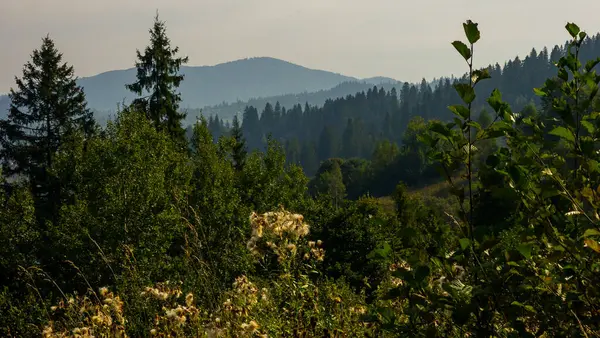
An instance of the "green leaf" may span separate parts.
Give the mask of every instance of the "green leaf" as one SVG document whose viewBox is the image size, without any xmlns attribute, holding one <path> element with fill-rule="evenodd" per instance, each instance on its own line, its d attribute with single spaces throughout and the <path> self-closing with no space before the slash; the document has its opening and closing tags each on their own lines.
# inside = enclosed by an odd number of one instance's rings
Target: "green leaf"
<svg viewBox="0 0 600 338">
<path fill-rule="evenodd" d="M 452 44 L 455 48 L 463 57 L 467 62 L 469 60 L 471 56 L 471 52 L 468 46 L 462 42 L 460 41 L 456 41 L 452 42 Z"/>
<path fill-rule="evenodd" d="M 517 251 L 527 259 L 530 259 L 532 254 L 532 244 L 527 243 L 523 243 L 517 247 Z"/>
<path fill-rule="evenodd" d="M 457 83 L 453 85 L 459 95 L 463 101 L 464 103 L 469 104 L 473 102 L 476 96 L 475 93 L 474 89 L 472 88 L 470 84 L 464 83 Z"/>
<path fill-rule="evenodd" d="M 507 168 L 507 170 L 511 178 L 515 184 L 519 185 L 521 184 L 524 177 L 524 175 L 522 171 L 520 166 L 514 165 L 512 165 Z"/>
<path fill-rule="evenodd" d="M 384 243 L 380 245 L 381 246 L 375 249 L 367 255 L 367 258 L 374 259 L 384 259 L 388 257 L 392 250 L 390 245 L 386 242 L 384 242 Z"/>
<path fill-rule="evenodd" d="M 470 245 L 471 243 L 470 239 L 466 238 L 461 238 L 459 241 L 462 250 L 463 250 L 467 249 Z"/>
<path fill-rule="evenodd" d="M 600 63 L 600 57 L 592 60 L 590 60 L 588 61 L 585 66 L 585 69 L 587 72 L 591 71 L 594 67 Z"/>
<path fill-rule="evenodd" d="M 582 40 L 586 38 L 587 37 L 587 33 L 584 32 L 580 32 L 579 35 L 579 39 Z"/>
<path fill-rule="evenodd" d="M 569 78 L 567 70 L 564 68 L 559 68 L 557 76 L 564 81 L 568 81 L 568 77 Z"/>
<path fill-rule="evenodd" d="M 584 240 L 585 245 L 591 249 L 598 253 L 600 253 L 600 244 L 596 241 L 588 238 Z"/>
<path fill-rule="evenodd" d="M 587 161 L 588 169 L 591 172 L 600 172 L 600 164 L 595 160 L 589 160 Z"/>
<path fill-rule="evenodd" d="M 470 112 L 468 108 L 462 105 L 450 105 L 452 106 L 448 106 L 448 109 L 454 113 L 456 115 L 463 118 L 464 119 L 468 119 Z"/>
<path fill-rule="evenodd" d="M 565 27 L 571 36 L 571 37 L 575 38 L 580 32 L 580 28 L 575 24 L 573 23 L 567 23 L 567 24 Z"/>
<path fill-rule="evenodd" d="M 482 126 L 476 121 L 470 121 L 466 123 L 468 124 L 467 125 L 471 127 L 476 128 L 478 130 L 482 130 Z"/>
<path fill-rule="evenodd" d="M 498 89 L 494 89 L 487 100 L 488 104 L 493 108 L 495 112 L 499 112 L 503 105 L 502 97 L 501 93 Z"/>
<path fill-rule="evenodd" d="M 583 120 L 582 119 L 581 124 L 589 133 L 593 134 L 595 132 L 595 128 L 593 124 L 588 121 Z"/>
<path fill-rule="evenodd" d="M 482 69 L 476 70 L 473 71 L 472 81 L 474 85 L 478 83 L 483 80 L 492 78 L 491 77 L 491 76 L 488 69 L 486 68 Z"/>
<path fill-rule="evenodd" d="M 536 88 L 532 89 L 534 90 L 535 95 L 542 97 L 547 96 L 547 93 L 542 89 Z"/>
<path fill-rule="evenodd" d="M 586 238 L 592 236 L 600 236 L 600 231 L 596 229 L 588 229 L 584 232 L 583 237 L 584 238 Z"/>
<path fill-rule="evenodd" d="M 525 305 L 524 308 L 526 310 L 533 313 L 537 313 L 537 311 L 532 307 L 534 306 L 529 305 Z"/>
<path fill-rule="evenodd" d="M 451 136 L 451 131 L 443 124 L 438 121 L 433 121 L 429 127 L 429 130 L 433 132 L 441 135 L 447 138 Z"/>
<path fill-rule="evenodd" d="M 467 20 L 467 22 L 463 24 L 464 30 L 469 43 L 473 44 L 477 42 L 480 38 L 480 32 L 478 28 L 478 24 L 471 21 L 472 20 Z"/>
<path fill-rule="evenodd" d="M 575 137 L 572 132 L 568 129 L 562 126 L 559 126 L 549 132 L 549 134 L 561 137 L 561 138 L 571 142 L 575 142 Z"/>
</svg>

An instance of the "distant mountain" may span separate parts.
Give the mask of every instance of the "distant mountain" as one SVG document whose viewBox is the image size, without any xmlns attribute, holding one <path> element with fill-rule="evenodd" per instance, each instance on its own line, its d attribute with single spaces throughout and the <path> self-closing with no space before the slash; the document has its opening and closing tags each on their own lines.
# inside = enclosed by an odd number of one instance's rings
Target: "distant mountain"
<svg viewBox="0 0 600 338">
<path fill-rule="evenodd" d="M 257 98 L 269 98 L 279 96 L 291 97 L 298 96 L 298 103 L 308 102 L 312 104 L 323 103 L 323 99 L 304 99 L 308 96 L 322 97 L 335 98 L 338 91 L 342 95 L 354 94 L 356 90 L 342 90 L 333 88 L 343 83 L 355 82 L 355 87 L 362 91 L 364 84 L 397 83 L 394 79 L 383 77 L 376 77 L 364 80 L 327 71 L 311 69 L 278 59 L 267 57 L 256 57 L 223 63 L 214 66 L 182 67 L 181 72 L 186 76 L 179 90 L 182 96 L 181 108 L 191 110 L 219 105 L 224 106 L 228 103 L 244 102 Z M 110 113 L 116 111 L 118 104 L 131 102 L 135 95 L 126 90 L 125 85 L 135 81 L 136 70 L 133 68 L 124 70 L 113 70 L 89 77 L 80 78 L 77 83 L 84 88 L 89 106 L 99 120 L 105 120 Z M 0 117 L 5 116 L 9 98 L 5 96 L 0 96 Z M 190 114 L 194 119 L 197 114 Z M 281 99 L 285 102 L 292 101 Z"/>
<path fill-rule="evenodd" d="M 179 90 L 182 96 L 181 108 L 196 108 L 215 105 L 227 102 L 245 101 L 255 97 L 266 97 L 291 93 L 310 92 L 331 88 L 345 81 L 354 81 L 359 79 L 325 71 L 311 69 L 277 59 L 265 57 L 238 60 L 212 66 L 189 67 L 183 66 L 180 71 L 186 76 Z M 102 111 L 115 110 L 117 104 L 123 101 L 130 102 L 135 96 L 125 89 L 125 84 L 135 82 L 136 69 L 126 69 L 106 72 L 95 76 L 80 79 L 79 83 L 84 89 L 90 107 Z"/>
<path fill-rule="evenodd" d="M 7 95 L 0 95 L 0 118 L 3 118 L 7 116 L 8 114 L 7 110 L 9 109 L 10 105 L 10 101 Z"/>
<path fill-rule="evenodd" d="M 290 108 L 298 104 L 303 105 L 307 103 L 312 106 L 322 106 L 326 100 L 354 95 L 358 92 L 365 92 L 374 86 L 381 87 L 388 91 L 395 87 L 399 91 L 402 83 L 390 78 L 377 77 L 358 81 L 352 81 L 344 82 L 330 89 L 313 92 L 306 92 L 294 94 L 289 94 L 260 98 L 254 98 L 244 101 L 239 101 L 212 106 L 208 106 L 201 109 L 192 109 L 187 111 L 188 115 L 186 123 L 192 123 L 200 114 L 207 116 L 216 115 L 225 120 L 232 120 L 234 115 L 239 114 L 243 111 L 246 106 L 253 106 L 261 110 L 268 102 L 274 105 L 278 101 L 282 107 Z"/>
</svg>

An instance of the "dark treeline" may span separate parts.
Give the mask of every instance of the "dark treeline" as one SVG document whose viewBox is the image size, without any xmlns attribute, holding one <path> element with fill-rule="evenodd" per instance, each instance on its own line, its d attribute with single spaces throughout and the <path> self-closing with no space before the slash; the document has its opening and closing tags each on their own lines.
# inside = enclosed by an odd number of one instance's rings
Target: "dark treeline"
<svg viewBox="0 0 600 338">
<path fill-rule="evenodd" d="M 253 98 L 247 101 L 227 102 L 218 105 L 205 107 L 201 109 L 192 109 L 188 110 L 188 116 L 195 117 L 201 115 L 210 116 L 212 115 L 217 116 L 221 119 L 231 121 L 239 112 L 243 112 L 246 106 L 263 107 L 269 102 L 279 102 L 281 106 L 290 107 L 300 104 L 308 103 L 311 105 L 321 106 L 330 98 L 344 97 L 348 95 L 367 90 L 373 86 L 377 81 L 372 82 L 356 80 L 357 81 L 346 81 L 330 89 L 313 92 L 292 93 L 270 97 L 265 97 Z M 399 83 L 390 79 L 388 82 L 382 79 L 379 85 L 389 90 Z M 192 119 L 191 123 L 195 122 Z"/>
</svg>

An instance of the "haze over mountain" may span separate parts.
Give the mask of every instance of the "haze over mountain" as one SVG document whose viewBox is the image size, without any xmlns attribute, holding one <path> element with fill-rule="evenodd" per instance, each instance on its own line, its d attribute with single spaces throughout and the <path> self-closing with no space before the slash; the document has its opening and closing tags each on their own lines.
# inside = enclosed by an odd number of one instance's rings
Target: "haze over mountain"
<svg viewBox="0 0 600 338">
<path fill-rule="evenodd" d="M 398 83 L 394 79 L 383 77 L 375 77 L 363 80 L 327 71 L 311 69 L 285 61 L 269 57 L 255 57 L 223 63 L 213 66 L 183 66 L 180 71 L 186 76 L 179 89 L 183 100 L 181 109 L 196 109 L 206 107 L 246 101 L 256 98 L 267 98 L 284 95 L 307 93 L 329 90 L 343 83 L 354 82 L 363 82 L 359 89 L 382 83 Z M 105 112 L 112 112 L 116 110 L 118 104 L 124 102 L 129 103 L 136 96 L 125 89 L 125 84 L 135 82 L 136 69 L 132 69 L 108 71 L 91 77 L 80 78 L 78 82 L 84 89 L 89 107 L 94 110 Z M 0 107 L 4 115 L 9 103 L 6 96 L 0 98 Z M 332 95 L 344 95 L 356 93 L 356 86 L 350 90 L 332 93 Z M 316 104 L 325 100 L 319 100 L 311 103 Z M 338 96 L 326 96 L 333 98 Z"/>
</svg>

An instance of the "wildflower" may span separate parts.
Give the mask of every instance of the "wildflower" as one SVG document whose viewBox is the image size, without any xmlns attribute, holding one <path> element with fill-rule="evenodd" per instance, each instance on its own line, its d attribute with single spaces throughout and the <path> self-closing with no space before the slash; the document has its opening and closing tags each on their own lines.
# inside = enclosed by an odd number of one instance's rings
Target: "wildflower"
<svg viewBox="0 0 600 338">
<path fill-rule="evenodd" d="M 194 301 L 193 295 L 192 293 L 188 293 L 186 296 L 186 304 L 189 308 L 190 307 L 193 305 L 193 301 Z"/>
<path fill-rule="evenodd" d="M 314 248 L 316 243 L 313 241 L 309 241 L 308 244 L 309 248 Z"/>
<path fill-rule="evenodd" d="M 287 249 L 291 251 L 293 253 L 295 253 L 297 248 L 296 249 L 296 245 L 292 243 L 291 243 L 287 245 Z"/>
<path fill-rule="evenodd" d="M 320 247 L 321 246 L 323 242 L 320 240 L 318 240 L 316 244 L 318 244 L 316 245 Z"/>
<path fill-rule="evenodd" d="M 101 287 L 99 290 L 100 295 L 105 296 L 106 296 L 107 292 L 108 294 L 108 289 L 105 287 Z"/>
<path fill-rule="evenodd" d="M 259 328 L 259 324 L 256 321 L 252 320 L 251 320 L 249 324 L 249 328 L 251 331 L 255 331 Z"/>
<path fill-rule="evenodd" d="M 156 335 L 157 334 L 157 330 L 155 329 L 151 329 L 150 332 L 151 335 Z"/>
<path fill-rule="evenodd" d="M 53 332 L 53 330 L 51 326 L 46 326 L 43 331 L 43 333 L 42 331 L 44 337 L 51 337 Z"/>
<path fill-rule="evenodd" d="M 98 325 L 100 325 L 104 322 L 103 321 L 101 317 L 96 315 L 92 317 L 92 322 L 93 322 Z"/>
</svg>

